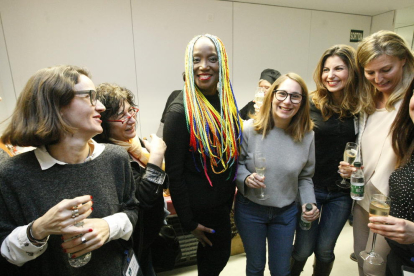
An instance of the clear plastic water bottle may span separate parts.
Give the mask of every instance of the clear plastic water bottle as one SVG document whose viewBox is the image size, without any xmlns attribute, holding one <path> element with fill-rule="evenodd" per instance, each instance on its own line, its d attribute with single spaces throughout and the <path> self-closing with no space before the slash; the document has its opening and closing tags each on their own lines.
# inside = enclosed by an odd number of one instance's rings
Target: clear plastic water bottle
<svg viewBox="0 0 414 276">
<path fill-rule="evenodd" d="M 85 254 L 77 257 L 76 258 L 72 258 L 72 255 L 76 255 L 78 253 L 68 253 L 68 261 L 71 266 L 76 268 L 81 267 L 85 265 L 89 262 L 91 258 L 92 252 L 89 252 Z M 75 224 L 75 226 L 79 227 L 83 227 L 84 223 L 83 221 L 80 222 Z M 82 235 L 78 235 L 66 240 L 65 241 L 65 242 L 80 237 L 84 236 Z"/>
<path fill-rule="evenodd" d="M 303 218 L 303 213 L 302 213 L 300 222 L 299 223 L 300 228 L 303 230 L 309 230 L 311 227 L 311 223 L 313 222 L 307 221 L 307 220 Z M 307 203 L 305 207 L 306 211 L 308 212 L 312 210 L 313 208 L 312 204 L 311 203 Z"/>
<path fill-rule="evenodd" d="M 351 187 L 350 194 L 352 199 L 357 200 L 362 200 L 364 197 L 364 188 L 365 182 L 363 170 L 361 167 L 361 163 L 360 162 L 356 162 L 355 161 L 354 166 L 357 170 L 353 172 L 351 176 Z"/>
</svg>

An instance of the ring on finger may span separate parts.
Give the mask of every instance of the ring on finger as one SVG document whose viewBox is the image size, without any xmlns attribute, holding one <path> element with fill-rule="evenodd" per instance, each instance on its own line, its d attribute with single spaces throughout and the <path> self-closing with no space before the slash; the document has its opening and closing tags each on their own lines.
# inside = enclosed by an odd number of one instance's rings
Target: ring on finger
<svg viewBox="0 0 414 276">
<path fill-rule="evenodd" d="M 72 210 L 78 209 L 78 206 L 76 205 L 74 206 L 72 206 Z"/>
<path fill-rule="evenodd" d="M 72 218 L 78 217 L 79 215 L 79 210 L 78 209 L 74 209 L 72 212 Z"/>
<path fill-rule="evenodd" d="M 87 241 L 84 236 L 83 238 L 82 236 L 81 241 L 84 245 Z"/>
</svg>

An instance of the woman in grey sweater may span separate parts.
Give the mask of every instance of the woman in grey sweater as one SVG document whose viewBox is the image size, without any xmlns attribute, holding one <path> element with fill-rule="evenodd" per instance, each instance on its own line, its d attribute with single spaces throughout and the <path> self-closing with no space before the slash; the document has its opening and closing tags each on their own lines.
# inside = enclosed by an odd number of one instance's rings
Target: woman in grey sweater
<svg viewBox="0 0 414 276">
<path fill-rule="evenodd" d="M 266 262 L 266 239 L 268 243 L 269 267 L 272 275 L 289 275 L 289 265 L 296 222 L 297 209 L 295 203 L 298 193 L 304 210 L 306 204 L 316 202 L 312 180 L 315 164 L 313 123 L 310 119 L 310 112 L 309 103 L 306 98 L 308 94 L 306 85 L 300 76 L 294 73 L 289 73 L 278 78 L 272 86 L 266 96 L 262 107 L 256 117 L 244 123 L 243 139 L 238 172 L 236 180 L 238 189 L 236 204 L 235 220 L 245 248 L 247 260 L 246 275 L 263 275 Z M 255 172 L 254 156 L 259 151 L 264 154 L 266 159 L 266 169 L 263 178 Z M 313 209 L 305 214 L 305 218 L 311 222 L 319 216 L 319 212 L 314 203 Z M 256 197 L 257 191 L 261 188 L 265 188 L 267 197 L 264 201 Z"/>
<path fill-rule="evenodd" d="M 137 201 L 134 195 L 134 183 L 127 153 L 121 148 L 111 145 L 105 145 L 94 142 L 91 138 L 102 131 L 100 115 L 106 109 L 96 98 L 95 86 L 84 69 L 71 66 L 58 66 L 40 70 L 30 78 L 19 98 L 10 124 L 2 137 L 3 142 L 21 146 L 36 146 L 36 150 L 24 153 L 3 162 L 0 167 L 0 239 L 2 256 L 14 265 L 16 271 L 7 275 L 121 275 L 124 268 L 125 250 L 132 247 L 128 243 L 138 216 Z M 92 251 L 90 262 L 81 267 L 71 267 L 68 258 L 74 260 Z"/>
</svg>

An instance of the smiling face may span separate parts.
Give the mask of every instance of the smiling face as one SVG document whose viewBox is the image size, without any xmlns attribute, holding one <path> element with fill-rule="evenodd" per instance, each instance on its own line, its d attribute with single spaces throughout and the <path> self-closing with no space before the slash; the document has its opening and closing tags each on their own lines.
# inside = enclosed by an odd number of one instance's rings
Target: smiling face
<svg viewBox="0 0 414 276">
<path fill-rule="evenodd" d="M 130 119 L 126 121 L 122 124 L 121 122 L 109 122 L 110 128 L 110 137 L 117 140 L 123 141 L 127 141 L 133 138 L 137 135 L 135 130 L 136 126 L 136 117 L 131 117 Z M 124 103 L 124 109 L 121 107 L 118 113 L 115 118 L 110 119 L 117 120 L 121 118 L 127 118 L 133 111 L 131 106 L 126 100 Z"/>
<path fill-rule="evenodd" d="M 275 94 L 277 93 L 273 92 L 272 101 L 272 113 L 274 122 L 277 127 L 284 129 L 288 127 L 293 117 L 300 109 L 301 103 L 295 104 L 291 103 L 291 97 L 288 95 L 284 101 L 280 101 L 276 98 Z M 295 81 L 289 78 L 288 78 L 280 84 L 276 89 L 285 91 L 289 94 L 296 93 L 303 94 L 301 86 Z"/>
<path fill-rule="evenodd" d="M 379 91 L 383 93 L 389 95 L 393 93 L 396 88 L 400 83 L 402 79 L 403 73 L 403 67 L 406 61 L 405 59 L 400 59 L 394 56 L 389 56 L 384 54 L 366 64 L 364 68 L 364 74 L 367 80 Z"/>
<path fill-rule="evenodd" d="M 337 92 L 342 93 L 346 85 L 348 78 L 349 74 L 348 67 L 342 59 L 338 56 L 329 56 L 326 60 L 322 69 L 322 73 L 321 78 L 323 84 L 329 92 L 333 93 Z"/>
<path fill-rule="evenodd" d="M 97 101 L 95 106 L 91 105 L 90 99 L 88 94 L 83 94 L 81 95 L 75 95 L 70 104 L 61 108 L 61 114 L 63 119 L 71 126 L 77 129 L 76 135 L 77 134 L 85 135 L 86 139 L 89 139 L 97 134 L 102 133 L 103 130 L 101 124 L 102 122 L 100 113 L 104 112 L 105 108 L 101 102 Z M 75 84 L 73 90 L 75 91 L 96 90 L 95 86 L 91 80 L 85 75 L 79 75 L 79 82 Z"/>
<path fill-rule="evenodd" d="M 193 52 L 194 74 L 195 83 L 200 90 L 204 95 L 215 95 L 217 92 L 217 84 L 219 80 L 219 64 L 217 52 L 213 43 L 209 38 L 205 37 L 200 37 L 197 41 L 194 46 Z"/>
</svg>

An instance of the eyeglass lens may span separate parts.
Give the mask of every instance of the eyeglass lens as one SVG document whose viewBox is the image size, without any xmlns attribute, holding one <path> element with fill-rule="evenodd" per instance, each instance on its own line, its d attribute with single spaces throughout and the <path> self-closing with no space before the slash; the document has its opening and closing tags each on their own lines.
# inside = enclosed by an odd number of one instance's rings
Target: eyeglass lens
<svg viewBox="0 0 414 276">
<path fill-rule="evenodd" d="M 296 104 L 301 102 L 302 100 L 302 95 L 298 93 L 288 93 L 285 91 L 280 91 L 276 90 L 276 96 L 277 100 L 282 101 L 284 101 L 289 95 L 290 97 L 291 102 Z"/>
</svg>

